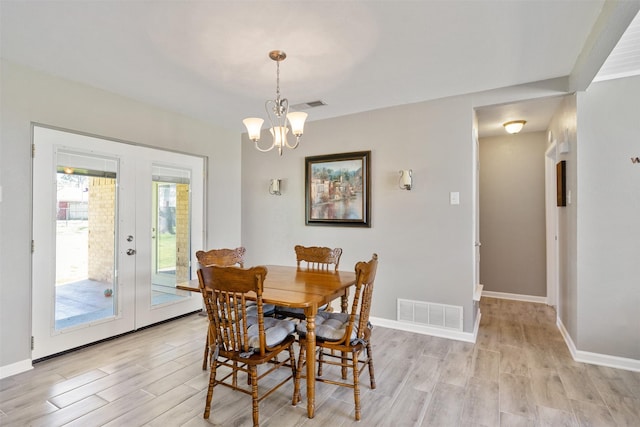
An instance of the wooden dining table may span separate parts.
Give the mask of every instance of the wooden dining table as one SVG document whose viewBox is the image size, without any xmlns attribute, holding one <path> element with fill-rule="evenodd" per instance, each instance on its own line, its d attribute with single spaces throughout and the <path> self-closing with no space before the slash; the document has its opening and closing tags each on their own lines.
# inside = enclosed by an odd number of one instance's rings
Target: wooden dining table
<svg viewBox="0 0 640 427">
<path fill-rule="evenodd" d="M 342 312 L 347 312 L 348 296 L 348 288 L 356 283 L 355 271 L 326 271 L 295 267 L 290 266 L 266 265 L 268 271 L 263 286 L 263 302 L 280 306 L 304 309 L 307 323 L 307 333 L 306 337 L 307 371 L 306 381 L 307 385 L 307 409 L 309 418 L 313 418 L 315 413 L 315 386 L 316 346 L 315 317 L 318 312 L 318 308 L 340 297 Z M 178 289 L 195 292 L 200 292 L 198 280 L 196 279 L 177 285 Z"/>
</svg>

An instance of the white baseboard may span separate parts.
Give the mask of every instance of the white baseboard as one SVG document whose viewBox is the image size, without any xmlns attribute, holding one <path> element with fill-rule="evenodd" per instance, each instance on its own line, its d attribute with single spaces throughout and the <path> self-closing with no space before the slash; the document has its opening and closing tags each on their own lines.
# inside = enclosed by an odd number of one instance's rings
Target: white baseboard
<svg viewBox="0 0 640 427">
<path fill-rule="evenodd" d="M 478 334 L 480 325 L 481 315 L 480 309 L 478 305 L 478 307 L 477 312 L 475 325 L 474 326 L 473 337 L 473 341 L 475 344 Z"/>
<path fill-rule="evenodd" d="M 11 364 L 10 365 L 0 366 L 0 379 L 15 375 L 33 369 L 32 363 L 32 359 L 27 359 L 22 361 Z"/>
<path fill-rule="evenodd" d="M 475 343 L 479 326 L 479 314 L 476 319 L 476 323 L 473 333 L 462 332 L 460 331 L 434 327 L 418 324 L 374 317 L 370 317 L 370 320 L 373 325 L 422 334 L 455 340 Z"/>
<path fill-rule="evenodd" d="M 632 359 L 609 355 L 582 351 L 577 349 L 571 337 L 558 316 L 556 324 L 565 341 L 574 360 L 580 362 L 626 370 L 640 372 L 640 360 Z"/>
<path fill-rule="evenodd" d="M 483 285 L 478 283 L 474 289 L 473 301 L 480 301 L 483 291 Z"/>
<path fill-rule="evenodd" d="M 578 362 L 586 363 L 633 371 L 640 372 L 640 360 L 632 359 L 609 355 L 589 352 L 578 350 L 568 332 L 558 316 L 556 324 L 568 347 L 573 359 Z M 483 291 L 481 296 L 496 298 L 514 300 L 537 303 L 547 303 L 547 298 L 534 296 L 487 291 Z"/>
<path fill-rule="evenodd" d="M 528 302 L 547 304 L 547 297 L 525 295 L 519 294 L 508 293 L 488 291 L 482 290 L 482 296 L 487 297 L 512 300 Z"/>
</svg>

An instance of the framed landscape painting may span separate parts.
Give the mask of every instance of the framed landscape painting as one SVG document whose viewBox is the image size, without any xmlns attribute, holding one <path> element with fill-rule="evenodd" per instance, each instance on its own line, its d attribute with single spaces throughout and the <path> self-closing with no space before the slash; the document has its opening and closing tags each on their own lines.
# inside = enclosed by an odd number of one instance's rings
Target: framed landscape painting
<svg viewBox="0 0 640 427">
<path fill-rule="evenodd" d="M 305 177 L 306 225 L 312 225 L 360 227 L 370 227 L 370 151 L 362 151 L 318 156 L 306 157 L 305 162 L 306 168 Z"/>
<path fill-rule="evenodd" d="M 566 160 L 561 160 L 563 161 L 558 162 L 556 166 L 557 192 L 557 207 L 563 207 L 567 205 L 566 194 Z"/>
</svg>

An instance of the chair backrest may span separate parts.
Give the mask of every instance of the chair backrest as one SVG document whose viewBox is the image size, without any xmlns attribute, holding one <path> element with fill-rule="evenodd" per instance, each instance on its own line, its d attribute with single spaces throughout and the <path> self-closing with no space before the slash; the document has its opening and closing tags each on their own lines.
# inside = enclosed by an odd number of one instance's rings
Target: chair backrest
<svg viewBox="0 0 640 427">
<path fill-rule="evenodd" d="M 235 267 L 223 267 L 215 266 L 202 266 L 198 271 L 198 276 L 201 289 L 210 323 L 213 327 L 210 335 L 211 343 L 215 343 L 221 354 L 240 353 L 252 354 L 257 349 L 256 353 L 264 356 L 266 349 L 266 342 L 262 301 L 263 283 L 267 273 L 266 267 L 259 266 L 246 269 Z M 256 297 L 257 312 L 247 316 L 246 295 L 252 291 Z M 255 333 L 249 333 L 249 327 L 258 324 L 257 340 Z"/>
<path fill-rule="evenodd" d="M 210 266 L 214 265 L 226 267 L 227 266 L 236 266 L 244 267 L 244 258 L 246 250 L 244 247 L 239 247 L 234 249 L 229 249 L 225 248 L 219 249 L 213 249 L 206 251 L 200 250 L 196 252 L 196 258 L 201 266 Z"/>
<path fill-rule="evenodd" d="M 306 262 L 307 268 L 319 269 L 324 270 L 329 270 L 330 265 L 334 264 L 334 271 L 338 270 L 340 258 L 342 254 L 342 248 L 316 247 L 318 246 L 307 247 L 296 244 L 295 249 L 297 261 L 297 266 L 300 267 L 302 262 Z"/>
<path fill-rule="evenodd" d="M 345 340 L 349 340 L 354 329 L 354 325 L 357 326 L 356 339 L 368 340 L 371 331 L 368 326 L 371 303 L 378 262 L 378 256 L 375 252 L 369 262 L 358 262 L 355 267 L 356 278 L 356 282 L 353 302 L 348 325 L 345 334 Z"/>
</svg>

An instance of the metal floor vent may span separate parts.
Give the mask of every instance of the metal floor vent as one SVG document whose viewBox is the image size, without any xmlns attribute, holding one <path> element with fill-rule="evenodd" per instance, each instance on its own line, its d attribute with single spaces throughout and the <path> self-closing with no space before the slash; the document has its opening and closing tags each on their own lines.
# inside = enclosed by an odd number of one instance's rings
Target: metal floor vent
<svg viewBox="0 0 640 427">
<path fill-rule="evenodd" d="M 451 329 L 461 331 L 463 330 L 463 308 L 460 306 L 456 306 L 434 303 L 401 299 L 397 299 L 397 320 L 401 322 L 407 322 L 441 328 Z"/>
</svg>

